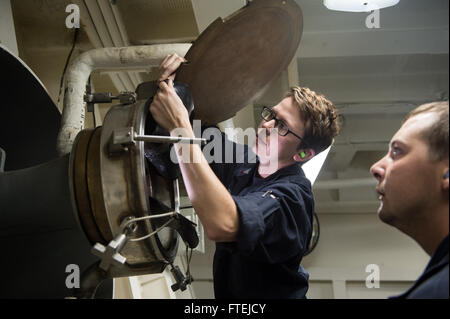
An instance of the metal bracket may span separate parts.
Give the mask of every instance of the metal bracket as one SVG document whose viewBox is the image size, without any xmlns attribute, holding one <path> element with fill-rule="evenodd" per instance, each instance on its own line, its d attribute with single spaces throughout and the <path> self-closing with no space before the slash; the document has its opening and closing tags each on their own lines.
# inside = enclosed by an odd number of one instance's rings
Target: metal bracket
<svg viewBox="0 0 450 319">
<path fill-rule="evenodd" d="M 113 96 L 111 92 L 110 94 L 109 92 L 107 93 L 86 93 L 84 96 L 84 101 L 89 104 L 107 103 L 111 103 L 114 100 L 119 100 L 120 103 L 126 105 L 130 104 L 134 104 L 137 100 L 137 94 L 133 92 L 122 92 L 117 96 Z"/>
<path fill-rule="evenodd" d="M 109 152 L 111 153 L 115 153 L 119 152 L 128 151 L 128 147 L 131 145 L 135 145 L 134 135 L 134 131 L 133 127 L 129 127 L 127 128 L 117 129 L 113 131 L 110 143 L 109 144 Z"/>
<path fill-rule="evenodd" d="M 94 112 L 94 105 L 102 103 L 112 103 L 113 100 L 119 100 L 120 104 L 127 105 L 136 103 L 137 99 L 137 94 L 133 92 L 122 92 L 117 96 L 113 96 L 112 93 L 91 93 L 89 88 L 84 96 L 84 100 L 87 104 L 87 112 Z"/>
</svg>

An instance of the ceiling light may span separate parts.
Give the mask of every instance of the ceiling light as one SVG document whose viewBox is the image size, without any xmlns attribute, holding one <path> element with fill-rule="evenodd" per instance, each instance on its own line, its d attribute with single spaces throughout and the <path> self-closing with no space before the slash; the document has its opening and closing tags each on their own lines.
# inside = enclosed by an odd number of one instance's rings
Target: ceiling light
<svg viewBox="0 0 450 319">
<path fill-rule="evenodd" d="M 327 8 L 331 10 L 353 12 L 368 12 L 396 5 L 398 4 L 400 0 L 324 0 L 324 4 Z"/>
</svg>

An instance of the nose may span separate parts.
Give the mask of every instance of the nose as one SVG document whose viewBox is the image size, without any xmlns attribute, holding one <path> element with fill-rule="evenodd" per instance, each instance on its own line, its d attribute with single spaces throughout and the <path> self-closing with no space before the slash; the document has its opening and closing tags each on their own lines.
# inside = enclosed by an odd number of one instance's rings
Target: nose
<svg viewBox="0 0 450 319">
<path fill-rule="evenodd" d="M 383 158 L 374 164 L 373 165 L 370 169 L 371 174 L 373 175 L 376 180 L 380 183 L 383 179 L 385 174 L 385 168 L 384 163 L 385 157 L 383 157 Z"/>
</svg>

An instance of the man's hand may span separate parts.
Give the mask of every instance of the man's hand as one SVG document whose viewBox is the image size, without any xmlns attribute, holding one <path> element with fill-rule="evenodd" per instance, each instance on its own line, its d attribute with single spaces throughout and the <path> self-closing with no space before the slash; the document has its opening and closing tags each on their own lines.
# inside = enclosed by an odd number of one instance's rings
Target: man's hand
<svg viewBox="0 0 450 319">
<path fill-rule="evenodd" d="M 165 59 L 164 59 L 160 65 L 159 70 L 158 81 L 163 81 L 169 79 L 174 80 L 175 78 L 175 72 L 179 67 L 182 63 L 186 63 L 188 61 L 182 57 L 178 56 L 176 53 L 168 55 Z"/>
<path fill-rule="evenodd" d="M 170 78 L 167 83 L 163 81 L 159 82 L 159 88 L 158 92 L 154 97 L 152 104 L 150 106 L 150 111 L 155 121 L 165 129 L 170 132 L 175 129 L 178 128 L 192 129 L 190 123 L 188 112 L 182 101 L 176 92 L 173 85 L 173 82 Z"/>
<path fill-rule="evenodd" d="M 181 64 L 187 62 L 183 57 L 181 57 L 174 53 L 167 56 L 160 64 L 158 77 L 159 87 L 158 93 L 154 97 L 152 104 L 150 106 L 150 112 L 157 123 L 170 132 L 176 128 L 191 128 L 188 113 L 183 103 L 177 94 L 172 83 L 175 77 L 175 72 Z"/>
</svg>

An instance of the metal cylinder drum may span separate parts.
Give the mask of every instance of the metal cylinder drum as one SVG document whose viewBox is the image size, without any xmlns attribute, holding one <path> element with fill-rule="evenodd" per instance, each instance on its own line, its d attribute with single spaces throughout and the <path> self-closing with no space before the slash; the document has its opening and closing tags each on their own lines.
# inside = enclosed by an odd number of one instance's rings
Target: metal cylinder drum
<svg viewBox="0 0 450 319">
<path fill-rule="evenodd" d="M 137 141 L 131 145 L 124 146 L 121 151 L 111 151 L 112 138 L 115 131 L 124 128 L 132 127 L 138 135 L 144 135 L 146 119 L 148 112 L 146 101 L 142 100 L 132 105 L 119 105 L 112 108 L 105 117 L 103 126 L 93 130 L 85 130 L 79 133 L 74 144 L 72 155 L 72 164 L 75 202 L 81 224 L 92 245 L 96 242 L 106 244 L 121 232 L 120 227 L 124 220 L 130 217 L 136 218 L 161 213 L 160 206 L 173 211 L 174 207 L 174 182 L 164 178 L 157 174 L 147 162 L 144 155 L 144 142 Z M 178 246 L 178 238 L 174 229 L 166 228 L 146 240 L 138 242 L 129 242 L 121 253 L 127 260 L 126 266 L 114 275 L 161 272 L 167 264 L 173 261 L 176 255 Z M 156 230 L 160 226 L 158 222 L 147 221 L 139 223 L 135 237 L 141 237 Z M 156 203 L 153 209 L 151 203 Z"/>
</svg>

